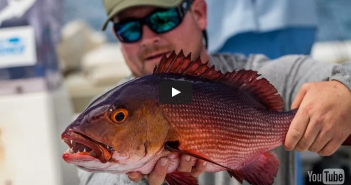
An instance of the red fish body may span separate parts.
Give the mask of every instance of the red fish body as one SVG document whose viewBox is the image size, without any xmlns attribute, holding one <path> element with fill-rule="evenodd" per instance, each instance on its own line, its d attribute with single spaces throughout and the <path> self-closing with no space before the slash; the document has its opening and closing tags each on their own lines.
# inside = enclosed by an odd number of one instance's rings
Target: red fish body
<svg viewBox="0 0 351 185">
<path fill-rule="evenodd" d="M 296 111 L 282 112 L 283 100 L 277 93 L 276 89 L 264 78 L 258 78 L 256 71 L 242 70 L 224 74 L 204 64 L 199 60 L 190 61 L 190 55 L 186 57 L 181 53 L 177 56 L 173 52 L 169 58 L 164 57 L 152 75 L 141 77 L 121 85 L 104 94 L 92 103 L 65 131 L 62 135 L 62 139 L 72 148 L 62 155 L 65 161 L 88 171 L 115 173 L 125 173 L 137 171 L 143 174 L 149 174 L 160 157 L 167 156 L 171 159 L 166 180 L 171 185 L 179 184 L 194 185 L 198 182 L 189 175 L 174 172 L 179 164 L 179 154 L 188 154 L 209 162 L 205 171 L 212 172 L 227 170 L 229 174 L 240 182 L 244 180 L 256 185 L 272 185 L 279 166 L 279 162 L 275 154 L 268 151 L 283 144 L 287 131 Z M 160 82 L 165 80 L 186 81 L 192 83 L 193 97 L 190 104 L 161 104 L 158 99 L 159 95 L 158 86 Z"/>
<path fill-rule="evenodd" d="M 229 87 L 213 83 L 197 84 L 193 84 L 194 89 L 192 103 L 187 105 L 161 105 L 165 116 L 176 135 L 180 144 L 179 149 L 182 150 L 192 151 L 203 154 L 216 162 L 232 169 L 237 169 L 242 167 L 246 162 L 254 157 L 259 153 L 263 153 L 278 146 L 282 145 L 291 121 L 294 115 L 295 111 L 283 113 L 269 110 L 242 92 Z M 224 168 L 217 165 L 209 165 L 206 171 L 215 172 L 225 170 Z"/>
</svg>

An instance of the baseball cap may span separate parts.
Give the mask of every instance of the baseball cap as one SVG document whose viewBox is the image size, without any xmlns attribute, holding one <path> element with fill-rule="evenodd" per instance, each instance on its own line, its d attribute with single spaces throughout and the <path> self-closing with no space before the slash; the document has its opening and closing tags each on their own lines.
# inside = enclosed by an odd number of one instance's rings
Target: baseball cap
<svg viewBox="0 0 351 185">
<path fill-rule="evenodd" d="M 126 9 L 131 7 L 140 6 L 154 6 L 164 8 L 168 8 L 177 7 L 184 0 L 103 0 L 104 6 L 108 17 L 104 23 L 101 30 L 105 30 L 109 21 L 117 14 Z"/>
</svg>

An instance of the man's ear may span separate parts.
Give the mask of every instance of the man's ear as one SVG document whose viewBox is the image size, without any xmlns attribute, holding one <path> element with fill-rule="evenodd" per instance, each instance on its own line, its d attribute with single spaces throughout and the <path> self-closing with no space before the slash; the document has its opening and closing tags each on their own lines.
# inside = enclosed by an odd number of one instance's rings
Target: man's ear
<svg viewBox="0 0 351 185">
<path fill-rule="evenodd" d="M 207 26 L 207 5 L 205 1 L 206 0 L 194 0 L 192 4 L 191 9 L 193 13 L 194 17 L 197 22 L 199 27 L 201 30 L 205 30 Z"/>
</svg>

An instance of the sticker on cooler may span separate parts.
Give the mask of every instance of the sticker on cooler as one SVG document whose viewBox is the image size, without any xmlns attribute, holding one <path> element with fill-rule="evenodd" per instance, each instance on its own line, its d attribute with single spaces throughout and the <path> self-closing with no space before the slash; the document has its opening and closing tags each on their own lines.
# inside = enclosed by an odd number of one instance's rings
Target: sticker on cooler
<svg viewBox="0 0 351 185">
<path fill-rule="evenodd" d="M 14 67 L 27 66 L 33 65 L 37 62 L 36 49 L 35 39 L 34 28 L 30 26 L 22 26 L 18 27 L 4 28 L 0 29 L 0 68 Z"/>
</svg>

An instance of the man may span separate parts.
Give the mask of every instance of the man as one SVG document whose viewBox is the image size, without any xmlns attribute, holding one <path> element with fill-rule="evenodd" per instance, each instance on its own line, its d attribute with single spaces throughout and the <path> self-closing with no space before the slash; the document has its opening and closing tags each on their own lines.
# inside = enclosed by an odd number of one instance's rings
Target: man
<svg viewBox="0 0 351 185">
<path fill-rule="evenodd" d="M 324 156 L 333 154 L 351 132 L 351 72 L 342 66 L 324 63 L 319 63 L 305 56 L 288 56 L 272 61 L 261 55 L 256 55 L 246 58 L 240 55 L 208 55 L 203 40 L 203 33 L 207 25 L 206 4 L 204 0 L 187 1 L 175 0 L 103 0 L 108 17 L 103 30 L 110 20 L 114 23 L 112 30 L 121 43 L 122 52 L 127 64 L 134 75 L 126 80 L 145 75 L 151 74 L 154 68 L 164 54 L 169 54 L 173 49 L 178 53 L 182 48 L 185 54 L 191 52 L 194 59 L 200 56 L 203 62 L 208 60 L 218 69 L 225 71 L 231 71 L 237 68 L 244 68 L 257 70 L 275 86 L 284 99 L 285 103 L 285 110 L 299 107 L 297 114 L 292 122 L 286 138 L 285 144 L 285 151 L 283 147 L 276 149 L 281 164 L 275 184 L 295 185 L 294 168 L 294 153 L 286 150 L 291 150 L 303 151 L 310 150 Z M 195 177 L 199 177 L 200 184 L 233 184 L 233 181 L 226 172 L 201 174 L 205 171 L 206 163 L 199 159 L 194 168 L 190 163 L 190 156 L 183 155 L 177 171 L 189 172 Z M 125 177 L 127 176 L 102 173 L 91 173 L 80 171 L 81 184 L 134 184 Z M 148 177 L 149 184 L 154 185 L 163 184 L 166 173 L 168 162 L 168 158 L 162 158 L 158 162 L 153 171 Z M 141 184 L 146 184 L 146 180 L 141 178 L 141 174 L 135 172 L 128 174 L 130 179 Z"/>
</svg>

